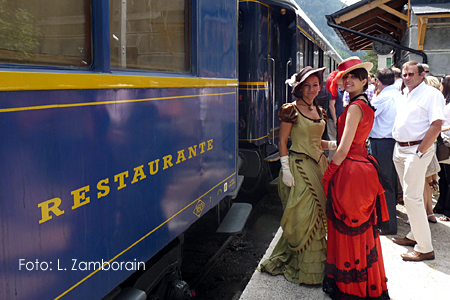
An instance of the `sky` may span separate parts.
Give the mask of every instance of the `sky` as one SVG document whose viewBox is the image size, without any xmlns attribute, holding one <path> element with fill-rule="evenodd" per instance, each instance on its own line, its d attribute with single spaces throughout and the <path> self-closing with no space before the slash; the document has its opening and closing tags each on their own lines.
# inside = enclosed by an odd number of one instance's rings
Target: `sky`
<svg viewBox="0 0 450 300">
<path fill-rule="evenodd" d="M 359 0 L 342 0 L 340 1 L 350 6 L 351 5 L 355 3 L 361 1 Z"/>
</svg>

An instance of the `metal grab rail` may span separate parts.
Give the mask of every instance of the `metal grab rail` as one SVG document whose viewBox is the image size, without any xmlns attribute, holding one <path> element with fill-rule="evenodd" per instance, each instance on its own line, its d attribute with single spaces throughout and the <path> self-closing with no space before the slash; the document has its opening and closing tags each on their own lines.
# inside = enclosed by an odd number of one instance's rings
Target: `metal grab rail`
<svg viewBox="0 0 450 300">
<path fill-rule="evenodd" d="M 289 79 L 289 66 L 292 65 L 292 58 L 289 58 L 288 62 L 286 64 L 286 80 Z M 286 82 L 285 86 L 286 84 L 286 96 L 285 103 L 288 103 L 288 85 Z"/>
<path fill-rule="evenodd" d="M 269 60 L 273 62 L 272 71 L 272 140 L 271 142 L 269 137 L 269 144 L 274 144 L 275 135 L 274 131 L 275 125 L 275 81 L 276 67 L 276 63 L 274 58 L 270 57 L 269 56 Z M 268 137 L 270 133 L 270 130 L 268 130 Z"/>
</svg>

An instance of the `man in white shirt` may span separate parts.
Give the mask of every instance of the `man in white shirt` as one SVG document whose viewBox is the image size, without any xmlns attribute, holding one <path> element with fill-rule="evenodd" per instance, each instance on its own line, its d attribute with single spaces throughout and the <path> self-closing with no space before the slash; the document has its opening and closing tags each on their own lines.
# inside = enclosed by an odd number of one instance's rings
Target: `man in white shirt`
<svg viewBox="0 0 450 300">
<path fill-rule="evenodd" d="M 444 113 L 444 97 L 438 90 L 424 83 L 425 72 L 423 66 L 416 61 L 409 61 L 403 65 L 402 74 L 405 86 L 404 94 L 397 104 L 397 113 L 392 134 L 396 142 L 394 150 L 393 160 L 403 188 L 403 197 L 411 228 L 410 232 L 403 238 L 392 238 L 393 242 L 407 246 L 414 246 L 414 250 L 401 255 L 404 261 L 414 261 L 431 260 L 435 258 L 431 238 L 431 234 L 427 218 L 423 197 L 426 170 L 432 158 L 435 154 L 434 143 L 441 130 L 442 122 L 445 118 Z"/>
<path fill-rule="evenodd" d="M 396 205 L 396 197 L 397 175 L 392 158 L 395 144 L 395 140 L 392 137 L 392 131 L 397 111 L 397 103 L 402 96 L 394 85 L 394 71 L 390 68 L 384 68 L 377 71 L 377 88 L 381 91 L 379 95 L 374 98 L 371 102 L 376 109 L 374 123 L 371 131 L 369 135 L 370 144 L 369 149 L 370 153 L 376 158 L 380 167 L 388 177 L 392 190 L 386 190 L 385 194 L 390 220 L 382 225 L 381 234 L 397 234 Z"/>
<path fill-rule="evenodd" d="M 399 68 L 393 67 L 392 68 L 393 72 L 394 70 L 395 80 L 394 85 L 401 93 L 401 88 L 403 80 L 402 80 L 401 76 L 402 72 Z"/>
</svg>

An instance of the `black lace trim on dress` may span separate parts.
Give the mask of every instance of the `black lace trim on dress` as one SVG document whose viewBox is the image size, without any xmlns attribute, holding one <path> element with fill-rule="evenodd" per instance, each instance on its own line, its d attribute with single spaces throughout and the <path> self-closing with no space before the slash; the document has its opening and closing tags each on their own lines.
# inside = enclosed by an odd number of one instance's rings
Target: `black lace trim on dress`
<svg viewBox="0 0 450 300">
<path fill-rule="evenodd" d="M 376 111 L 376 109 L 368 100 L 368 98 L 366 94 L 365 93 L 361 94 L 360 94 L 356 96 L 351 99 L 350 98 L 349 105 L 353 102 L 358 100 L 362 100 L 363 101 L 374 111 Z M 366 99 L 357 99 L 361 96 L 365 98 Z"/>
<path fill-rule="evenodd" d="M 375 224 L 375 215 L 373 211 L 369 218 L 369 219 L 358 227 L 352 227 L 348 226 L 341 220 L 337 218 L 333 210 L 333 205 L 332 207 L 333 200 L 331 196 L 331 183 L 330 185 L 330 189 L 328 193 L 326 212 L 327 216 L 332 222 L 334 228 L 340 233 L 345 235 L 354 236 L 359 235 L 364 233 Z M 341 217 L 345 220 L 345 215 Z"/>
<path fill-rule="evenodd" d="M 376 246 L 366 255 L 367 266 L 363 269 L 359 270 L 356 269 L 344 270 L 339 269 L 333 264 L 326 263 L 325 274 L 329 274 L 333 277 L 335 282 L 341 282 L 346 284 L 366 282 L 368 279 L 368 269 L 372 267 L 374 263 L 378 261 L 378 254 Z M 346 261 L 345 265 L 347 268 L 351 268 L 351 263 Z M 360 260 L 356 260 L 355 264 L 360 264 Z"/>
<path fill-rule="evenodd" d="M 377 297 L 359 297 L 359 296 L 346 293 L 343 292 L 338 288 L 334 279 L 327 277 L 326 276 L 323 282 L 323 291 L 329 295 L 333 300 L 335 299 L 344 300 L 389 300 L 390 298 L 388 291 L 382 291 L 381 295 Z"/>
<path fill-rule="evenodd" d="M 303 114 L 297 106 L 295 103 L 294 106 L 298 113 L 304 117 L 305 118 L 309 120 L 314 122 L 315 123 L 320 123 L 324 118 L 324 117 L 321 110 L 316 106 L 316 109 L 319 115 L 319 119 L 313 119 L 308 117 Z"/>
</svg>

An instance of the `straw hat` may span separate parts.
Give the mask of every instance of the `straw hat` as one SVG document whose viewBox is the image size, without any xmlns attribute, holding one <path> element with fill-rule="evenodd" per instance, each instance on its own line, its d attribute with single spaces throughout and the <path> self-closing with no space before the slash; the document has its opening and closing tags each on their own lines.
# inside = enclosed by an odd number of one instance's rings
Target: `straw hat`
<svg viewBox="0 0 450 300">
<path fill-rule="evenodd" d="M 340 74 L 339 83 L 342 83 L 342 76 L 346 74 L 353 70 L 360 68 L 362 68 L 366 69 L 369 74 L 370 70 L 374 67 L 372 62 L 361 62 L 360 58 L 356 56 L 352 57 L 348 58 L 343 61 L 338 65 L 338 69 Z"/>
</svg>

